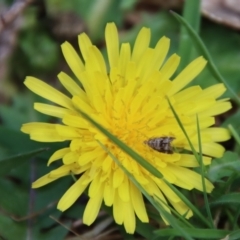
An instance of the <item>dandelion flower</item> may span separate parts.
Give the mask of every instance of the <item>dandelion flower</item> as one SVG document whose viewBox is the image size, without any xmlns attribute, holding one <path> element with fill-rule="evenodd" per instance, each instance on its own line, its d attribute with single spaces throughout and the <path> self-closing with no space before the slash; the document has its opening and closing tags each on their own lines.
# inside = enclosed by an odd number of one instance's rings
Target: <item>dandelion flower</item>
<svg viewBox="0 0 240 240">
<path fill-rule="evenodd" d="M 166 59 L 170 44 L 170 40 L 166 37 L 162 37 L 153 48 L 149 47 L 151 35 L 149 28 L 141 28 L 132 50 L 129 43 L 119 44 L 117 29 L 113 22 L 106 25 L 105 35 L 108 60 L 107 64 L 98 48 L 91 41 L 85 33 L 79 35 L 78 40 L 82 59 L 68 42 L 62 44 L 62 52 L 77 81 L 73 80 L 70 76 L 63 72 L 58 75 L 58 79 L 68 92 L 68 96 L 60 92 L 42 81 L 32 77 L 27 77 L 24 83 L 34 93 L 56 104 L 52 105 L 40 103 L 34 103 L 34 109 L 40 112 L 60 119 L 61 123 L 46 123 L 36 122 L 24 124 L 21 129 L 25 133 L 29 134 L 31 139 L 40 142 L 69 142 L 69 146 L 58 150 L 49 158 L 48 165 L 55 161 L 59 161 L 61 166 L 38 179 L 32 185 L 33 189 L 40 187 L 72 173 L 78 177 L 76 182 L 68 189 L 59 201 L 57 208 L 62 211 L 68 209 L 89 186 L 88 193 L 89 199 L 83 215 L 83 222 L 88 225 L 92 224 L 96 218 L 102 204 L 113 207 L 113 216 L 117 224 L 123 224 L 128 233 L 134 233 L 136 225 L 136 216 L 143 222 L 149 221 L 142 194 L 139 190 L 128 178 L 103 148 L 99 145 L 99 141 L 108 148 L 111 152 L 135 178 L 149 194 L 165 203 L 163 207 L 170 213 L 169 204 L 179 213 L 187 218 L 192 217 L 192 212 L 167 185 L 164 181 L 153 176 L 82 117 L 81 110 L 142 156 L 161 173 L 169 183 L 187 190 L 196 189 L 203 192 L 201 176 L 192 169 L 199 166 L 192 153 L 189 144 L 173 114 L 168 103 L 168 98 L 179 117 L 191 140 L 194 147 L 198 151 L 198 138 L 196 122 L 196 116 L 198 114 L 202 144 L 203 162 L 207 166 L 211 161 L 211 157 L 219 157 L 223 156 L 224 148 L 218 143 L 230 138 L 229 132 L 225 128 L 211 127 L 215 122 L 214 116 L 223 113 L 232 107 L 227 99 L 217 100 L 226 90 L 223 84 L 217 84 L 204 89 L 199 86 L 184 87 L 189 83 L 201 72 L 206 64 L 206 60 L 202 57 L 198 57 L 176 76 L 172 77 L 180 62 L 180 58 L 176 53 Z M 162 151 L 153 147 L 155 141 L 168 140 L 163 146 L 181 150 Z M 207 193 L 211 192 L 213 188 L 212 183 L 205 178 Z"/>
</svg>

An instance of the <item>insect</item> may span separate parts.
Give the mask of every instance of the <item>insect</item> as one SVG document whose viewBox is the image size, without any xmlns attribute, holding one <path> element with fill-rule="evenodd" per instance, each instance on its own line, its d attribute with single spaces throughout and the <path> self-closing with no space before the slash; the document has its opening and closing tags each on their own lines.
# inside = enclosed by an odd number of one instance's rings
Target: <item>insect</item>
<svg viewBox="0 0 240 240">
<path fill-rule="evenodd" d="M 176 138 L 172 137 L 155 137 L 157 138 L 152 138 L 143 142 L 153 149 L 157 151 L 162 153 L 171 154 L 173 153 L 173 148 L 172 150 L 171 142 Z"/>
</svg>

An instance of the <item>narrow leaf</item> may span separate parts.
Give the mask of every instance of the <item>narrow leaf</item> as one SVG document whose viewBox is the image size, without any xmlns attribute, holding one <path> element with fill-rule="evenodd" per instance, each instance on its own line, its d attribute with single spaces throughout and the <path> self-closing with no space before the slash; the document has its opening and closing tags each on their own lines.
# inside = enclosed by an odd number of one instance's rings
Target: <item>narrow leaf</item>
<svg viewBox="0 0 240 240">
<path fill-rule="evenodd" d="M 224 237 L 231 232 L 226 230 L 207 229 L 196 229 L 188 228 L 184 228 L 182 229 L 192 237 L 199 239 L 219 239 Z M 163 237 L 168 236 L 182 236 L 180 232 L 179 232 L 175 229 L 161 229 L 163 230 L 158 230 L 154 232 L 159 236 Z"/>
<path fill-rule="evenodd" d="M 240 107 L 240 99 L 228 83 L 227 83 L 218 70 L 212 59 L 212 58 L 203 42 L 196 32 L 194 30 L 186 21 L 186 20 L 176 13 L 172 11 L 171 12 L 176 19 L 187 29 L 188 33 L 191 37 L 196 47 L 200 54 L 202 54 L 206 60 L 208 60 L 207 68 L 208 68 L 211 73 L 216 79 L 218 81 L 221 83 L 224 83 L 227 88 L 231 94 L 238 104 Z"/>
<path fill-rule="evenodd" d="M 46 148 L 42 148 L 40 149 L 26 153 L 17 155 L 12 157 L 0 160 L 0 176 L 6 175 L 7 174 L 13 169 L 18 167 L 23 164 L 27 162 L 33 157 L 42 152 L 47 150 Z"/>
</svg>

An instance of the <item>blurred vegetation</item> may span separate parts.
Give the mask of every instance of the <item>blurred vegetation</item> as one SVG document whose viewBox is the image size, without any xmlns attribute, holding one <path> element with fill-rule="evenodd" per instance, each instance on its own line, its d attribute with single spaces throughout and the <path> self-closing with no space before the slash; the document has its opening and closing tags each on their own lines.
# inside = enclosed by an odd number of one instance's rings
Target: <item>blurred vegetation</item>
<svg viewBox="0 0 240 240">
<path fill-rule="evenodd" d="M 137 222 L 136 236 L 129 236 L 125 234 L 122 226 L 114 225 L 111 219 L 111 210 L 105 207 L 103 211 L 93 226 L 87 227 L 80 222 L 86 201 L 84 196 L 66 212 L 62 213 L 56 209 L 56 203 L 73 181 L 69 176 L 36 190 L 31 189 L 31 182 L 48 172 L 52 168 L 45 165 L 51 153 L 63 145 L 58 143 L 50 144 L 33 142 L 19 130 L 23 123 L 34 121 L 56 121 L 49 117 L 38 113 L 33 110 L 33 104 L 39 98 L 24 87 L 23 82 L 25 77 L 29 75 L 37 77 L 62 90 L 56 76 L 62 70 L 72 75 L 61 53 L 60 44 L 67 40 L 77 48 L 77 35 L 85 31 L 106 56 L 104 41 L 104 29 L 107 22 L 115 22 L 119 30 L 121 41 L 128 41 L 132 44 L 139 30 L 143 25 L 152 29 L 152 47 L 163 34 L 171 39 L 171 53 L 175 52 L 180 54 L 188 62 L 201 54 L 196 51 L 192 43 L 187 45 L 189 49 L 185 49 L 181 38 L 187 34 L 173 16 L 169 12 L 170 8 L 182 14 L 182 1 L 169 1 L 169 5 L 163 4 L 159 1 L 135 0 L 73 0 L 69 1 L 55 0 L 35 0 L 21 12 L 14 22 L 7 26 L 0 34 L 0 164 L 0 239 L 6 240 L 25 239 L 47 239 L 51 240 L 72 239 L 92 239 L 102 233 L 102 239 L 147 239 L 143 232 L 151 231 L 152 238 L 159 239 L 179 239 L 173 237 L 173 232 L 164 235 L 164 232 L 154 235 L 152 231 L 159 228 Z M 217 229 L 238 230 L 240 223 L 238 219 L 240 213 L 239 208 L 240 199 L 239 190 L 240 179 L 239 146 L 232 139 L 224 144 L 227 150 L 222 159 L 214 160 L 208 172 L 209 178 L 217 186 L 213 193 L 210 205 L 214 217 L 218 218 Z M 200 17 L 198 12 L 193 17 L 192 25 L 198 30 L 203 41 L 207 47 L 217 67 L 225 79 L 239 96 L 240 90 L 240 37 L 239 32 L 204 18 L 201 19 L 201 25 L 193 19 Z M 232 125 L 236 134 L 240 135 L 239 120 L 239 110 L 236 104 L 233 100 L 233 110 L 217 118 L 217 126 L 225 126 Z M 204 88 L 218 82 L 207 69 L 191 84 L 199 84 Z M 0 14 L 7 10 L 14 5 L 14 1 L 6 0 L 0 0 Z M 196 202 L 202 202 L 202 198 L 197 191 L 193 191 L 189 197 L 195 198 Z M 236 232 L 231 239 L 240 239 Z M 79 235 L 75 238 L 70 229 Z M 193 11 L 190 7 L 185 16 Z M 229 91 L 225 93 L 225 97 L 230 97 Z M 200 203 L 203 213 L 205 207 Z M 152 214 L 153 219 L 160 219 Z"/>
</svg>

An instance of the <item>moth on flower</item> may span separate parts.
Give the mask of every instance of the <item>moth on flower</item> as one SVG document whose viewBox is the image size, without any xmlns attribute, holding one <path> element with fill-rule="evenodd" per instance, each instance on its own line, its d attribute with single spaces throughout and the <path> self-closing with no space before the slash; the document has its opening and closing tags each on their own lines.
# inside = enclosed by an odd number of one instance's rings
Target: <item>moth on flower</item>
<svg viewBox="0 0 240 240">
<path fill-rule="evenodd" d="M 173 153 L 173 149 L 171 145 L 171 142 L 176 138 L 172 137 L 157 137 L 155 138 L 151 138 L 147 140 L 144 141 L 145 145 L 146 144 L 153 149 L 157 151 L 162 153 L 171 154 Z"/>
<path fill-rule="evenodd" d="M 172 77 L 179 65 L 180 58 L 176 53 L 166 59 L 170 45 L 170 38 L 162 37 L 153 48 L 149 46 L 151 37 L 150 29 L 142 27 L 132 48 L 128 42 L 120 44 L 117 29 L 114 23 L 107 23 L 105 34 L 108 62 L 107 64 L 102 54 L 85 33 L 79 34 L 78 41 L 82 57 L 79 56 L 70 43 L 66 42 L 61 45 L 63 54 L 70 68 L 75 76 L 76 81 L 70 76 L 63 72 L 58 75 L 59 80 L 69 94 L 64 94 L 40 80 L 33 77 L 27 77 L 24 84 L 32 91 L 55 104 L 35 103 L 34 107 L 37 111 L 60 119 L 60 123 L 48 123 L 36 122 L 24 124 L 21 129 L 24 133 L 29 134 L 32 140 L 43 142 L 63 142 L 68 141 L 69 145 L 58 150 L 49 158 L 48 165 L 58 160 L 60 166 L 38 179 L 32 184 L 33 188 L 41 187 L 73 172 L 77 179 L 61 198 L 57 206 L 59 210 L 64 211 L 73 205 L 79 197 L 86 189 L 89 198 L 83 216 L 83 222 L 88 225 L 92 224 L 95 220 L 103 203 L 113 209 L 113 216 L 117 224 L 123 224 L 128 233 L 134 233 L 136 225 L 136 216 L 143 222 L 149 222 L 144 200 L 141 192 L 102 147 L 99 142 L 106 146 L 121 163 L 136 179 L 150 196 L 155 197 L 167 212 L 171 213 L 171 209 L 175 209 L 179 214 L 188 219 L 193 215 L 192 211 L 171 189 L 164 181 L 150 174 L 140 165 L 82 117 L 81 112 L 84 112 L 122 141 L 141 155 L 164 176 L 165 180 L 178 187 L 189 190 L 196 189 L 203 192 L 202 177 L 192 168 L 200 166 L 192 153 L 173 153 L 171 143 L 174 139 L 174 147 L 189 150 L 191 149 L 172 112 L 166 99 L 167 96 L 191 139 L 194 148 L 198 151 L 198 133 L 196 125 L 196 114 L 199 120 L 203 158 L 203 165 L 211 164 L 211 157 L 221 157 L 225 149 L 218 143 L 230 139 L 230 134 L 226 128 L 213 127 L 215 121 L 214 116 L 223 113 L 232 107 L 228 99 L 218 99 L 227 90 L 223 84 L 217 84 L 204 89 L 197 85 L 185 88 L 205 67 L 207 61 L 202 57 L 198 57 L 186 66 L 176 77 Z M 209 180 L 205 179 L 206 191 L 211 192 L 214 186 Z M 170 136 L 173 131 L 175 137 L 161 137 L 150 140 L 151 136 Z M 163 152 L 172 154 L 161 154 Z"/>
</svg>

